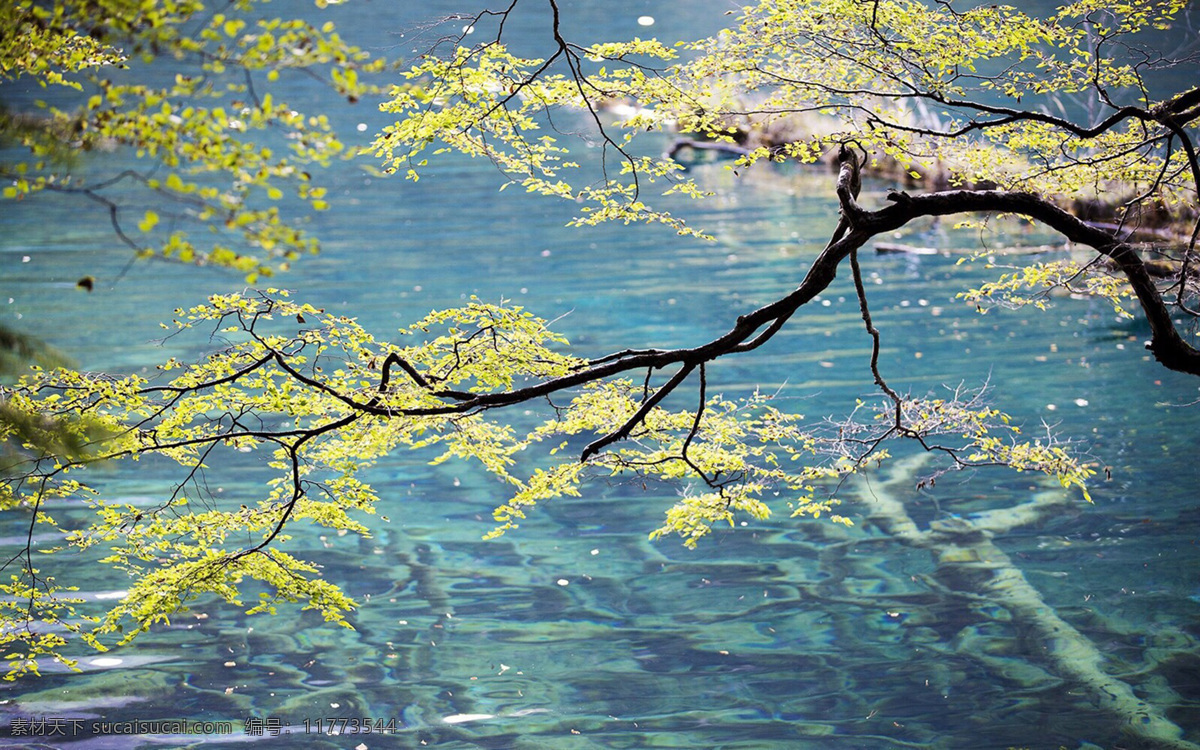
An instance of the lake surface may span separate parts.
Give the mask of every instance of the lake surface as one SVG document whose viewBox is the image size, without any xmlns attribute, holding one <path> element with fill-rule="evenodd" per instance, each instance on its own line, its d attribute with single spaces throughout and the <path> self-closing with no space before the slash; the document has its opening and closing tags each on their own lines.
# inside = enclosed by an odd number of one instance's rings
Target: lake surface
<svg viewBox="0 0 1200 750">
<path fill-rule="evenodd" d="M 499 541 L 480 541 L 505 490 L 464 464 L 427 465 L 432 455 L 398 454 L 381 461 L 368 477 L 383 499 L 370 539 L 299 531 L 292 546 L 362 602 L 351 631 L 326 627 L 310 613 L 251 618 L 228 606 L 205 603 L 127 648 L 84 658 L 82 674 L 57 673 L 0 688 L 0 716 L 109 723 L 100 732 L 37 738 L 48 746 L 76 748 L 186 746 L 532 748 L 1108 748 L 1153 746 L 1131 735 L 1096 690 L 1064 673 L 1037 618 L 1051 612 L 1071 629 L 1063 639 L 1099 650 L 1103 670 L 1200 743 L 1200 464 L 1195 455 L 1200 380 L 1164 371 L 1145 356 L 1143 322 L 1117 320 L 1104 304 L 1062 298 L 1048 313 L 994 311 L 982 317 L 953 297 L 989 272 L 946 256 L 864 255 L 876 325 L 884 333 L 883 371 L 894 387 L 918 393 L 991 382 L 995 402 L 1035 432 L 1043 420 L 1085 445 L 1113 477 L 1093 483 L 1093 505 L 1020 473 L 986 471 L 945 477 L 933 491 L 915 491 L 913 474 L 880 474 L 845 495 L 853 529 L 789 520 L 783 505 L 772 520 L 716 532 L 695 551 L 646 537 L 683 488 L 593 483 L 582 497 L 553 501 Z M 820 170 L 769 168 L 736 180 L 717 164 L 695 170 L 720 196 L 682 209 L 719 239 L 707 244 L 645 226 L 565 230 L 569 209 L 499 188 L 491 165 L 453 158 L 433 166 L 419 184 L 378 179 L 349 164 L 333 170 L 332 210 L 311 219 L 325 249 L 276 281 L 317 306 L 350 314 L 380 335 L 475 294 L 485 301 L 512 300 L 555 324 L 585 356 L 631 347 L 695 345 L 721 333 L 741 314 L 794 288 L 837 221 L 832 176 Z M 202 340 L 157 342 L 173 308 L 244 284 L 223 271 L 141 262 L 119 276 L 127 261 L 101 213 L 76 203 L 41 200 L 0 214 L 0 320 L 65 348 L 87 369 L 135 370 L 201 351 Z M 859 397 L 870 398 L 869 352 L 850 281 L 844 277 L 765 348 L 709 367 L 709 391 L 744 396 L 759 387 L 810 418 L 844 414 Z M 1054 510 L 1043 521 L 994 535 L 993 543 L 1019 582 L 998 591 L 980 583 L 978 569 L 894 538 L 866 519 L 880 498 L 896 498 L 923 528 L 1038 500 Z M 692 36 L 716 29 L 727 3 L 564 3 L 564 14 L 581 37 Z M 443 2 L 397 12 L 391 5 L 364 3 L 337 10 L 345 34 L 390 55 L 408 54 L 401 28 L 454 9 Z M 141 502 L 168 492 L 173 473 L 152 464 L 104 467 L 95 480 L 109 497 Z M 120 722 L 183 720 L 232 723 L 233 735 L 121 734 Z M 234 503 L 263 493 L 264 470 L 248 462 L 227 467 L 212 481 Z M 948 249 L 976 248 L 976 235 L 924 224 L 896 241 Z M 365 103 L 346 111 L 329 106 L 348 136 L 387 122 Z M 81 573 L 87 595 L 103 597 L 123 588 L 119 577 L 91 568 Z M 1039 246 L 1048 236 L 1016 229 L 1005 241 Z M 350 734 L 338 718 L 375 721 L 372 734 Z M 542 26 L 531 18 L 513 32 L 530 44 Z M 867 184 L 863 201 L 877 205 L 888 185 Z M 1015 591 L 1040 596 L 1032 610 L 1014 604 Z M 14 521 L 0 527 L 5 554 L 13 549 Z M 98 279 L 90 296 L 74 286 L 85 273 Z M 323 95 L 300 80 L 294 95 Z M 649 31 L 636 25 L 640 15 L 657 17 Z"/>
</svg>

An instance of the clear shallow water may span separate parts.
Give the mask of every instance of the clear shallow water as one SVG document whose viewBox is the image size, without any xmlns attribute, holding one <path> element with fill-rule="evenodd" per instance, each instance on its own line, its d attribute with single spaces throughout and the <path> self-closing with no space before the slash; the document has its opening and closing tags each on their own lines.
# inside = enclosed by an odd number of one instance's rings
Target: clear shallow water
<svg viewBox="0 0 1200 750">
<path fill-rule="evenodd" d="M 977 748 L 1138 747 L 1091 695 L 1053 669 L 1036 628 L 981 591 L 970 570 L 888 537 L 866 519 L 868 504 L 842 508 L 860 522 L 851 531 L 785 517 L 719 533 L 695 551 L 645 539 L 679 489 L 594 483 L 582 498 L 551 502 L 501 541 L 480 541 L 502 489 L 463 465 L 426 466 L 429 455 L 396 455 L 370 473 L 391 523 L 375 523 L 371 540 L 300 532 L 294 544 L 363 603 L 351 631 L 332 630 L 307 613 L 248 618 L 228 606 L 201 606 L 128 649 L 86 658 L 84 675 L 56 674 L 5 688 L 0 708 L 11 717 L 60 717 L 109 722 L 179 719 L 214 721 L 276 720 L 292 734 L 183 737 L 47 736 L 51 746 L 84 748 L 208 744 L 293 747 L 598 748 Z M 985 271 L 940 257 L 863 256 L 876 322 L 886 338 L 882 369 L 895 386 L 920 392 L 992 379 L 998 403 L 1034 429 L 1042 418 L 1089 444 L 1114 477 L 1093 487 L 1094 506 L 1063 496 L 1053 519 L 997 536 L 995 542 L 1054 610 L 1106 655 L 1106 668 L 1200 741 L 1200 518 L 1194 445 L 1200 411 L 1177 407 L 1200 396 L 1195 379 L 1164 372 L 1140 352 L 1145 329 L 1091 303 L 1063 300 L 1048 314 L 997 312 L 980 317 L 952 298 Z M 278 281 L 308 302 L 353 314 L 380 333 L 470 296 L 514 300 L 556 324 L 582 352 L 702 342 L 726 329 L 737 315 L 793 287 L 835 223 L 829 175 L 773 169 L 735 184 L 715 166 L 700 171 L 723 195 L 687 210 L 720 241 L 705 245 L 647 228 L 562 229 L 570 214 L 561 207 L 497 189 L 489 166 L 453 160 L 432 170 L 420 185 L 370 178 L 348 166 L 335 174 L 335 210 L 313 218 L 326 249 Z M 173 308 L 243 284 L 225 273 L 140 264 L 112 284 L 125 261 L 100 214 L 89 218 L 77 204 L 45 202 L 0 216 L 0 295 L 5 321 L 67 349 L 87 368 L 135 369 L 200 349 L 196 341 L 154 342 Z M 761 386 L 813 418 L 843 411 L 871 390 L 865 368 L 870 347 L 845 277 L 765 348 L 711 368 L 710 387 L 734 396 Z M 1044 488 L 1022 474 L 980 472 L 965 482 L 949 476 L 930 494 L 875 476 L 874 492 L 899 496 L 919 524 L 1021 504 Z M 162 493 L 173 475 L 146 463 L 136 471 L 106 466 L 96 480 L 111 497 L 151 498 Z M 233 503 L 261 492 L 265 474 L 240 458 L 210 478 Z M 396 734 L 318 736 L 315 721 L 331 717 L 395 718 Z M 646 12 L 669 19 L 658 4 L 629 3 L 587 20 L 598 35 L 636 33 L 631 20 Z M 946 247 L 974 246 L 974 237 L 927 225 L 900 241 Z M 89 595 L 110 595 L 122 581 L 86 570 Z M 367 4 L 348 20 L 375 34 Z M 90 296 L 73 287 L 88 272 L 101 282 Z M 363 107 L 350 115 L 375 124 L 378 116 Z"/>
</svg>

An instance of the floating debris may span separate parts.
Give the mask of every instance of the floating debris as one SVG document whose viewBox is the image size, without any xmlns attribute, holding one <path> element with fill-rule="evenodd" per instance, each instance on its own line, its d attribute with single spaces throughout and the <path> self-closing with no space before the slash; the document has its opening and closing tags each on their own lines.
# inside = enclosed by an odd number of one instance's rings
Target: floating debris
<svg viewBox="0 0 1200 750">
<path fill-rule="evenodd" d="M 455 714 L 441 718 L 442 722 L 448 724 L 459 724 L 473 721 L 486 720 L 496 718 L 495 714 Z"/>
<path fill-rule="evenodd" d="M 123 663 L 123 659 L 114 657 L 101 657 L 89 660 L 88 665 L 96 667 L 114 667 Z"/>
</svg>

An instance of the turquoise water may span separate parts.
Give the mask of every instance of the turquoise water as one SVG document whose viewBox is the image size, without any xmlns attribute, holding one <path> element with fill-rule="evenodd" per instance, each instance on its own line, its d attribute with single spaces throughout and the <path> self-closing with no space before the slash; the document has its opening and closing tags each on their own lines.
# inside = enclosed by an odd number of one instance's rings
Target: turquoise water
<svg viewBox="0 0 1200 750">
<path fill-rule="evenodd" d="M 991 381 L 995 401 L 1034 431 L 1043 419 L 1086 445 L 1113 478 L 1095 482 L 1093 505 L 1024 476 L 1000 471 L 948 476 L 931 492 L 916 492 L 912 476 L 881 474 L 846 496 L 853 530 L 780 517 L 716 533 L 695 551 L 646 538 L 682 488 L 594 483 L 581 498 L 554 501 L 500 541 L 480 541 L 504 489 L 462 464 L 426 465 L 431 455 L 392 455 L 370 473 L 391 523 L 374 522 L 372 539 L 301 532 L 294 545 L 363 603 L 350 631 L 328 628 L 308 613 L 248 618 L 232 608 L 206 603 L 128 648 L 84 659 L 84 674 L 57 673 L 2 688 L 0 716 L 110 722 L 179 720 L 233 723 L 234 735 L 120 734 L 120 729 L 12 741 L 71 748 L 192 746 L 531 748 L 1106 748 L 1155 746 L 1131 733 L 1102 697 L 1049 658 L 1052 641 L 1017 601 L 1020 582 L 993 589 L 978 567 L 896 539 L 867 518 L 880 498 L 897 498 L 919 525 L 983 522 L 989 512 L 1037 500 L 1052 510 L 1041 522 L 995 533 L 994 544 L 1040 602 L 1103 656 L 1102 669 L 1200 742 L 1200 464 L 1194 460 L 1200 382 L 1161 370 L 1143 355 L 1144 325 L 1116 319 L 1102 304 L 1063 299 L 1049 313 L 975 312 L 953 298 L 987 272 L 948 257 L 871 255 L 862 258 L 885 347 L 881 367 L 894 386 L 919 393 Z M 588 356 L 624 347 L 693 345 L 721 333 L 740 314 L 793 288 L 836 222 L 831 177 L 820 171 L 769 168 L 735 181 L 716 164 L 696 170 L 721 196 L 685 210 L 719 239 L 704 244 L 646 227 L 565 230 L 570 210 L 498 188 L 491 166 L 453 159 L 432 168 L 419 185 L 371 177 L 347 164 L 333 174 L 335 210 L 311 219 L 326 248 L 279 280 L 307 302 L 354 315 L 379 335 L 474 294 L 489 302 L 509 298 L 548 319 Z M 0 215 L 0 297 L 4 321 L 71 351 L 84 368 L 130 370 L 201 351 L 203 341 L 156 341 L 173 307 L 244 286 L 226 273 L 154 263 L 126 265 L 102 215 L 76 203 L 43 201 Z M 765 348 L 711 367 L 708 387 L 730 395 L 779 390 L 779 402 L 817 420 L 870 396 L 869 349 L 848 279 L 842 278 Z M 564 5 L 580 32 L 632 36 L 637 15 L 654 14 L 663 37 L 692 34 L 723 2 L 689 4 L 686 18 L 659 2 Z M 110 497 L 149 498 L 166 492 L 172 476 L 163 466 L 103 467 L 96 480 Z M 215 468 L 209 483 L 232 502 L 261 493 L 265 472 L 246 461 Z M 405 17 L 380 25 L 367 4 L 344 9 L 346 23 L 396 54 Z M 897 241 L 948 248 L 975 247 L 975 235 L 923 224 Z M 334 718 L 370 718 L 383 734 L 328 734 Z M 88 596 L 112 595 L 121 579 L 85 570 Z M 362 105 L 338 117 L 378 127 L 381 117 Z M 1048 238 L 1015 227 L 1007 242 L 1041 245 Z M 99 280 L 90 296 L 73 286 L 86 273 Z M 877 203 L 887 185 L 867 185 L 864 202 Z M 532 18 L 519 31 L 529 39 L 540 27 Z"/>
</svg>

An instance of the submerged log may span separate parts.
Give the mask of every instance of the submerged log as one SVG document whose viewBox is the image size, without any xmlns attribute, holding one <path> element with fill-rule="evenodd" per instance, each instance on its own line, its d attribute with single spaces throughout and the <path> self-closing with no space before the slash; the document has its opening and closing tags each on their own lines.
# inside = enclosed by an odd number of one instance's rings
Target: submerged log
<svg viewBox="0 0 1200 750">
<path fill-rule="evenodd" d="M 679 157 L 681 153 L 689 149 L 700 151 L 706 151 L 729 155 L 733 157 L 745 156 L 750 154 L 751 150 L 733 142 L 699 140 L 688 138 L 677 138 L 666 153 L 664 157 L 682 161 Z"/>
<path fill-rule="evenodd" d="M 1200 746 L 1184 738 L 1182 729 L 1155 706 L 1138 697 L 1130 685 L 1105 671 L 1106 659 L 1093 642 L 1057 614 L 1004 551 L 991 541 L 995 534 L 1024 525 L 1041 522 L 1061 512 L 1067 496 L 1060 492 L 1046 493 L 1013 508 L 988 512 L 972 519 L 958 518 L 932 523 L 928 529 L 921 529 L 908 513 L 898 493 L 914 485 L 914 478 L 927 458 L 925 454 L 897 462 L 892 473 L 882 484 L 876 483 L 859 493 L 858 501 L 868 509 L 869 519 L 888 535 L 909 546 L 927 550 L 936 558 L 940 580 L 949 581 L 945 591 L 973 599 L 985 599 L 1001 606 L 1010 613 L 1015 624 L 1033 633 L 1041 644 L 1050 667 L 1060 677 L 1085 689 L 1096 706 L 1114 716 L 1125 733 L 1152 747 L 1167 750 L 1200 750 Z M 962 581 L 973 582 L 969 590 L 962 587 Z"/>
</svg>

